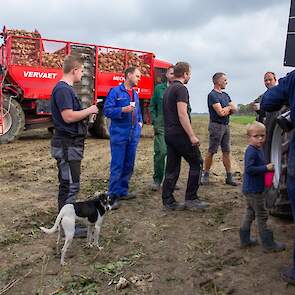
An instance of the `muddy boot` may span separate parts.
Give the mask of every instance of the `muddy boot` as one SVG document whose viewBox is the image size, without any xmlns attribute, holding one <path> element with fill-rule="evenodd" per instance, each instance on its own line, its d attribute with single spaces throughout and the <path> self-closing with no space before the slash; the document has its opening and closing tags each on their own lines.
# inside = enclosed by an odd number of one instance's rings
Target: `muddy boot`
<svg viewBox="0 0 295 295">
<path fill-rule="evenodd" d="M 233 174 L 231 173 L 227 173 L 225 181 L 225 183 L 232 186 L 236 186 L 238 185 L 235 181 L 233 177 Z"/>
<path fill-rule="evenodd" d="M 202 172 L 201 180 L 201 184 L 204 185 L 208 185 L 209 183 L 209 172 L 205 171 Z"/>
<path fill-rule="evenodd" d="M 278 252 L 280 252 L 286 249 L 286 245 L 282 243 L 276 242 L 274 241 L 273 236 L 273 232 L 270 230 L 266 230 L 261 234 L 261 238 L 263 250 L 265 253 Z"/>
<path fill-rule="evenodd" d="M 241 230 L 239 231 L 240 237 L 240 244 L 241 248 L 251 247 L 252 246 L 256 246 L 258 243 L 256 239 L 251 239 L 250 236 L 250 230 L 239 229 Z"/>
</svg>

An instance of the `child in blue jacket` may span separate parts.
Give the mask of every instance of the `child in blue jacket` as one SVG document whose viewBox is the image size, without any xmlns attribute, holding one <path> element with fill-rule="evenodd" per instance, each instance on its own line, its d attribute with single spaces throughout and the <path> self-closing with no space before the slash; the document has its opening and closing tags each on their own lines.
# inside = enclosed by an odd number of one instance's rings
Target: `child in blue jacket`
<svg viewBox="0 0 295 295">
<path fill-rule="evenodd" d="M 250 231 L 252 222 L 256 219 L 258 229 L 264 252 L 277 252 L 285 250 L 285 244 L 275 242 L 273 238 L 273 233 L 267 226 L 268 213 L 265 207 L 265 188 L 264 177 L 266 172 L 274 170 L 274 166 L 272 163 L 266 164 L 264 154 L 262 148 L 264 144 L 266 135 L 266 128 L 261 122 L 254 122 L 248 126 L 247 129 L 248 142 L 249 144 L 246 150 L 244 158 L 244 170 L 242 191 L 246 198 L 246 211 L 240 230 L 240 237 L 241 247 L 253 246 L 257 244 L 256 240 L 250 238 Z"/>
</svg>

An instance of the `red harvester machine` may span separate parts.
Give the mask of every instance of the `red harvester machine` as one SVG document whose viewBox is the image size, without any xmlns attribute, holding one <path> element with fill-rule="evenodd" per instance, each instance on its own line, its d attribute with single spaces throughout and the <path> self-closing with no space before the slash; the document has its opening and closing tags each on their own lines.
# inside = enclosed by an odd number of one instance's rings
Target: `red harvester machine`
<svg viewBox="0 0 295 295">
<path fill-rule="evenodd" d="M 24 130 L 43 127 L 52 128 L 50 105 L 51 91 L 62 75 L 62 63 L 67 54 L 80 54 L 84 59 L 84 73 L 81 82 L 74 85 L 76 92 L 80 98 L 84 108 L 101 100 L 100 108 L 102 109 L 104 99 L 111 87 L 116 86 L 124 81 L 123 71 L 129 66 L 136 66 L 141 69 L 142 77 L 137 89 L 140 97 L 141 107 L 145 122 L 149 124 L 149 114 L 148 109 L 149 101 L 152 96 L 155 82 L 159 81 L 165 71 L 171 64 L 164 61 L 156 60 L 153 53 L 141 51 L 67 41 L 43 39 L 38 31 L 30 32 L 22 30 L 9 30 L 4 27 L 0 34 L 3 39 L 3 43 L 0 47 L 0 143 L 10 142 L 18 138 Z M 94 136 L 100 138 L 107 138 L 107 131 L 105 119 L 101 111 L 88 131 Z"/>
</svg>

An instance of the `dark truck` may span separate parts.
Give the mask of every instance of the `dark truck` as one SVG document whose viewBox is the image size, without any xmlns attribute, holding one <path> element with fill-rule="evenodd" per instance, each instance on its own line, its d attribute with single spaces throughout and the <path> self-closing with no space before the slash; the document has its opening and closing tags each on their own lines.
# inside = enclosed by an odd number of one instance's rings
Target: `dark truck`
<svg viewBox="0 0 295 295">
<path fill-rule="evenodd" d="M 288 197 L 286 184 L 287 178 L 287 166 L 289 143 L 292 137 L 294 131 L 290 127 L 283 124 L 287 120 L 280 120 L 288 114 L 289 108 L 288 104 L 279 111 L 275 112 L 267 113 L 265 124 L 267 129 L 267 141 L 265 147 L 265 151 L 267 160 L 275 164 L 275 172 L 273 184 L 273 197 L 275 201 L 273 209 L 270 210 L 272 214 L 283 216 L 292 216 L 291 208 Z M 284 66 L 295 67 L 295 0 L 291 0 L 290 12 L 286 42 L 284 62 Z"/>
</svg>

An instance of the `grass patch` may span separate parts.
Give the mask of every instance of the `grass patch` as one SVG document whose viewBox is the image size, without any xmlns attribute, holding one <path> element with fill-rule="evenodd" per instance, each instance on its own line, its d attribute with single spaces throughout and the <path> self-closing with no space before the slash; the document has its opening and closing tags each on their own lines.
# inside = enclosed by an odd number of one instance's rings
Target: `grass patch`
<svg viewBox="0 0 295 295">
<path fill-rule="evenodd" d="M 95 271 L 106 274 L 110 275 L 115 274 L 122 270 L 125 266 L 131 267 L 131 266 L 135 265 L 138 259 L 141 258 L 142 254 L 140 252 L 136 252 L 128 257 L 123 257 L 117 261 L 110 262 L 106 264 L 96 263 L 94 266 Z"/>
<path fill-rule="evenodd" d="M 254 120 L 255 122 L 255 116 L 253 115 L 244 115 L 240 116 L 236 115 L 234 115 L 230 117 L 230 122 L 239 124 L 244 125 L 246 125 L 253 122 Z"/>
<path fill-rule="evenodd" d="M 5 246 L 16 243 L 20 242 L 23 238 L 23 235 L 21 233 L 14 231 L 10 231 L 0 236 L 0 246 Z"/>
<path fill-rule="evenodd" d="M 53 294 L 60 295 L 66 295 L 70 294 L 77 295 L 83 294 L 88 295 L 100 294 L 98 289 L 100 285 L 97 281 L 92 278 L 91 278 L 84 276 L 80 275 L 78 276 L 74 276 L 74 278 L 70 281 L 62 288 Z M 43 293 L 38 293 L 41 294 Z"/>
</svg>

